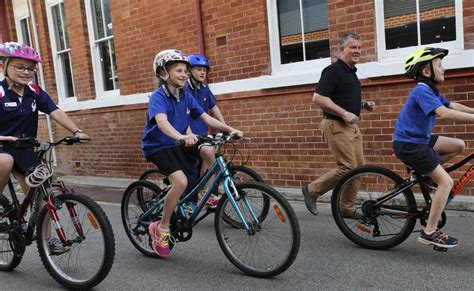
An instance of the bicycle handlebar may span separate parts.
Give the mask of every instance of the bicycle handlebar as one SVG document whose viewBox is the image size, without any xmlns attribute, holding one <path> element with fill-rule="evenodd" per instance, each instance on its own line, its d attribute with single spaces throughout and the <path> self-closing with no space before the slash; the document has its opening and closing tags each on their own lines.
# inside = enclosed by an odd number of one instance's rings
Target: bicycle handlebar
<svg viewBox="0 0 474 291">
<path fill-rule="evenodd" d="M 232 139 L 233 140 L 237 140 L 243 138 L 236 134 L 224 134 L 220 133 L 213 136 L 197 136 L 198 140 L 195 146 L 198 147 L 205 144 L 210 145 L 224 144 L 228 142 Z M 185 145 L 185 141 L 181 139 L 177 140 L 176 139 L 175 145 L 178 146 L 183 146 Z"/>
</svg>

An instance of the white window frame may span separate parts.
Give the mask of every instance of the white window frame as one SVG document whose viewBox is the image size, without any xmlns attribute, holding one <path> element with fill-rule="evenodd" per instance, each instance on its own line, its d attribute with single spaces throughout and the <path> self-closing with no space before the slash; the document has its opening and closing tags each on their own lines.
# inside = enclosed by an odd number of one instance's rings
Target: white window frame
<svg viewBox="0 0 474 291">
<path fill-rule="evenodd" d="M 120 89 L 105 91 L 104 85 L 104 75 L 100 61 L 100 56 L 99 43 L 107 41 L 114 38 L 114 36 L 109 36 L 95 41 L 95 32 L 94 21 L 92 13 L 93 9 L 91 5 L 91 0 L 83 0 L 85 1 L 87 21 L 88 27 L 89 37 L 94 75 L 96 93 L 97 99 L 106 98 L 112 98 L 120 96 Z"/>
<path fill-rule="evenodd" d="M 285 64 L 281 64 L 281 59 L 280 42 L 278 20 L 277 0 L 267 0 L 268 27 L 269 31 L 270 49 L 270 58 L 272 70 L 272 76 L 281 76 L 298 74 L 304 72 L 308 73 L 309 72 L 314 74 L 314 69 L 317 67 L 319 72 L 331 63 L 331 57 L 326 58 L 311 60 Z M 303 44 L 303 53 L 305 48 Z M 304 35 L 303 37 L 303 43 L 304 41 Z"/>
<path fill-rule="evenodd" d="M 55 70 L 55 76 L 57 84 L 58 96 L 58 100 L 60 104 L 67 103 L 73 103 L 77 102 L 77 96 L 66 96 L 66 90 L 65 75 L 64 69 L 60 58 L 60 54 L 65 53 L 69 54 L 70 63 L 73 88 L 73 91 L 76 92 L 74 77 L 72 69 L 72 61 L 70 52 L 71 48 L 61 51 L 57 51 L 58 46 L 56 40 L 55 29 L 53 21 L 52 8 L 57 5 L 65 2 L 62 0 L 46 0 L 46 8 L 50 39 L 51 43 L 51 47 L 53 58 L 53 62 Z M 67 31 L 67 24 L 65 27 Z"/>
<path fill-rule="evenodd" d="M 376 22 L 377 40 L 378 58 L 380 62 L 389 62 L 402 60 L 418 47 L 423 46 L 434 46 L 449 49 L 450 55 L 461 53 L 464 49 L 463 17 L 462 4 L 462 0 L 454 0 L 455 10 L 456 40 L 439 43 L 421 45 L 396 49 L 386 50 L 385 33 L 384 10 L 383 0 L 375 0 L 375 10 Z M 417 4 L 417 24 L 419 28 L 419 0 L 416 0 Z M 420 36 L 418 31 L 418 40 L 420 43 Z"/>
</svg>

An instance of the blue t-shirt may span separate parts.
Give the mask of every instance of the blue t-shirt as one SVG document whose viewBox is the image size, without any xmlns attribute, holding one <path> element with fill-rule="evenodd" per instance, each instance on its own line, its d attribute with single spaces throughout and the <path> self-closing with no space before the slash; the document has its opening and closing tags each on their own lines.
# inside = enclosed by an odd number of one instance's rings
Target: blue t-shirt
<svg viewBox="0 0 474 291">
<path fill-rule="evenodd" d="M 196 99 L 203 110 L 207 112 L 215 106 L 216 106 L 216 98 L 211 91 L 208 86 L 202 83 L 200 89 L 193 87 L 189 79 L 184 88 L 186 92 L 190 94 Z M 191 129 L 194 134 L 201 135 L 207 135 L 209 129 L 206 123 L 199 119 L 194 119 L 196 120 L 191 120 Z"/>
<path fill-rule="evenodd" d="M 6 78 L 0 84 L 0 135 L 5 136 L 17 136 L 24 135 L 28 137 L 36 137 L 38 128 L 38 112 L 40 111 L 49 114 L 58 109 L 48 94 L 37 85 L 33 84 L 25 86 L 23 98 L 12 90 L 10 90 Z"/>
<path fill-rule="evenodd" d="M 158 128 L 155 117 L 158 113 L 163 113 L 167 115 L 167 118 L 171 125 L 179 132 L 185 136 L 186 131 L 190 124 L 190 119 L 198 119 L 204 112 L 194 98 L 183 90 L 181 90 L 179 100 L 170 94 L 164 85 L 162 85 L 151 94 L 149 104 L 147 115 L 147 123 L 144 130 L 144 135 L 142 139 L 142 149 L 146 157 L 147 156 L 156 153 L 165 148 L 170 148 L 175 146 L 175 140 L 169 137 Z"/>
<path fill-rule="evenodd" d="M 395 124 L 393 140 L 396 141 L 407 142 L 417 144 L 429 144 L 431 133 L 436 121 L 435 109 L 441 106 L 449 107 L 451 102 L 444 97 L 439 95 L 430 87 L 426 84 L 422 83 L 418 83 L 412 90 L 409 95 L 406 102 L 399 115 Z"/>
</svg>

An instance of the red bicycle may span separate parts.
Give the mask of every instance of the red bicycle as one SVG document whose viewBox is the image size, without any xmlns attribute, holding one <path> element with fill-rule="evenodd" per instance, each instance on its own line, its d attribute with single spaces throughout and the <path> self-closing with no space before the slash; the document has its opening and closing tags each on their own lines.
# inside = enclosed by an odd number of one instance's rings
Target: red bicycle
<svg viewBox="0 0 474 291">
<path fill-rule="evenodd" d="M 53 181 L 53 173 L 51 151 L 54 147 L 63 144 L 70 145 L 82 142 L 78 137 L 67 137 L 55 142 L 40 143 L 34 138 L 21 138 L 14 143 L 20 146 L 26 146 L 35 147 L 39 161 L 26 177 L 26 182 L 31 187 L 21 203 L 18 198 L 11 178 L 8 183 L 11 199 L 0 193 L 0 271 L 10 271 L 16 268 L 20 262 L 27 246 L 36 240 L 40 257 L 49 274 L 58 282 L 67 288 L 78 289 L 88 289 L 100 283 L 108 274 L 113 264 L 115 252 L 115 241 L 111 225 L 105 213 L 97 203 L 88 197 L 77 193 L 66 187 L 62 181 Z"/>
</svg>

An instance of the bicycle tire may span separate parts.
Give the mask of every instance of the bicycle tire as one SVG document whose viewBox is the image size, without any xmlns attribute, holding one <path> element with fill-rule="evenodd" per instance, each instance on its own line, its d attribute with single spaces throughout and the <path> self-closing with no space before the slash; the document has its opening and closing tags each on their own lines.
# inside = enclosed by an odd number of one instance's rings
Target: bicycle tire
<svg viewBox="0 0 474 291">
<path fill-rule="evenodd" d="M 297 218 L 290 204 L 278 191 L 262 183 L 255 182 L 235 185 L 240 196 L 244 197 L 237 202 L 246 220 L 254 231 L 250 234 L 243 228 L 238 228 L 229 225 L 223 219 L 226 207 L 230 201 L 226 195 L 222 197 L 215 214 L 215 232 L 220 247 L 230 262 L 245 273 L 254 277 L 267 278 L 276 276 L 287 270 L 293 263 L 298 253 L 300 245 L 300 230 Z M 253 219 L 244 202 L 245 198 L 251 206 L 254 198 L 261 199 L 263 195 L 267 196 L 274 211 L 269 211 L 264 221 L 258 222 Z"/>
<path fill-rule="evenodd" d="M 364 248 L 382 250 L 394 247 L 405 241 L 412 232 L 415 226 L 417 217 L 417 208 L 415 199 L 412 190 L 408 189 L 377 207 L 373 206 L 375 199 L 392 191 L 405 182 L 399 175 L 388 169 L 375 166 L 362 166 L 349 171 L 339 182 L 333 191 L 331 205 L 333 217 L 339 229 L 348 239 Z M 356 203 L 348 210 L 343 210 L 342 204 L 351 205 L 351 198 Z M 343 197 L 344 193 L 355 193 L 352 198 Z"/>
<path fill-rule="evenodd" d="M 14 270 L 20 263 L 24 254 L 25 248 L 22 244 L 22 239 L 19 230 L 15 230 L 12 225 L 15 225 L 16 210 L 12 210 L 12 206 L 9 200 L 2 194 L 0 194 L 0 201 L 1 213 L 2 215 L 7 212 L 11 212 L 8 216 L 0 219 L 1 228 L 0 232 L 0 236 L 2 236 L 2 239 L 0 239 L 0 271 L 8 272 Z"/>
<path fill-rule="evenodd" d="M 140 175 L 139 180 L 142 180 L 151 182 L 155 184 L 161 191 L 167 187 L 168 186 L 164 181 L 166 178 L 159 170 L 158 168 L 153 168 L 147 170 Z M 157 197 L 145 197 L 142 195 L 137 196 L 137 197 L 141 207 L 145 212 L 148 208 L 145 206 L 153 199 Z"/>
<path fill-rule="evenodd" d="M 157 202 L 166 195 L 158 186 L 151 182 L 140 180 L 134 182 L 127 187 L 123 194 L 121 206 L 121 212 L 122 222 L 126 233 L 133 246 L 147 257 L 159 258 L 159 257 L 154 251 L 152 247 L 151 240 L 147 227 L 138 225 L 137 221 L 141 215 L 147 210 L 148 210 L 149 204 L 145 205 L 146 210 L 142 206 L 140 200 L 140 196 L 145 195 L 154 196 Z M 151 219 L 155 221 L 161 218 L 157 216 Z M 152 199 L 149 203 L 155 203 Z M 156 212 L 161 214 L 161 211 Z M 170 249 L 172 246 L 170 243 Z"/>
<path fill-rule="evenodd" d="M 37 232 L 38 236 L 37 245 L 40 257 L 48 273 L 60 284 L 70 289 L 90 289 L 104 280 L 110 271 L 114 261 L 115 253 L 115 240 L 111 225 L 103 209 L 92 199 L 84 195 L 76 193 L 65 193 L 55 197 L 56 214 L 68 240 L 73 242 L 68 251 L 60 254 L 54 254 L 49 250 L 48 241 L 51 237 L 56 235 L 54 224 L 50 220 L 50 215 L 46 207 L 43 208 L 38 219 Z M 84 234 L 80 235 L 76 227 L 80 221 Z M 71 218 L 70 213 L 72 208 L 77 214 L 77 218 Z"/>
</svg>

